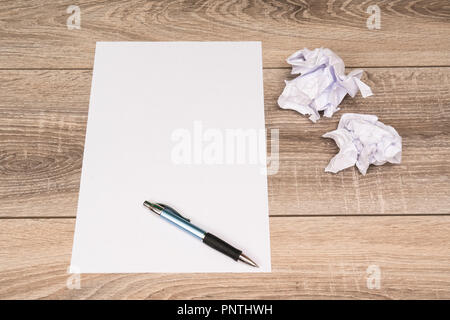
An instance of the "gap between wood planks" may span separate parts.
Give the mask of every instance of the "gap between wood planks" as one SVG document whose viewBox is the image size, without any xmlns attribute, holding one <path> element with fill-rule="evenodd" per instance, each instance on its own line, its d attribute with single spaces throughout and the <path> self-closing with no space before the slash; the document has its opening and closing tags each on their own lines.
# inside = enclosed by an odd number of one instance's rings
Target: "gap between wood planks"
<svg viewBox="0 0 450 320">
<path fill-rule="evenodd" d="M 0 71 L 92 71 L 94 68 L 87 67 L 85 68 L 0 68 Z M 389 68 L 395 69 L 406 68 L 445 68 L 450 67 L 450 65 L 433 65 L 425 66 L 421 65 L 415 66 L 417 65 L 395 66 L 356 66 L 346 65 L 346 68 L 357 69 L 366 69 Z M 291 66 L 287 66 L 283 67 L 263 67 L 263 70 L 278 70 L 291 69 Z"/>
<path fill-rule="evenodd" d="M 332 217 L 393 217 L 420 217 L 443 216 L 450 216 L 450 213 L 435 213 L 433 214 L 421 213 L 419 214 L 358 214 L 336 215 L 269 215 L 269 218 L 290 218 L 294 217 L 299 218 L 310 218 L 321 217 L 325 218 Z M 41 217 L 37 216 L 0 216 L 0 220 L 7 220 L 32 219 L 36 220 L 49 219 L 76 219 L 76 216 L 43 216 Z"/>
</svg>

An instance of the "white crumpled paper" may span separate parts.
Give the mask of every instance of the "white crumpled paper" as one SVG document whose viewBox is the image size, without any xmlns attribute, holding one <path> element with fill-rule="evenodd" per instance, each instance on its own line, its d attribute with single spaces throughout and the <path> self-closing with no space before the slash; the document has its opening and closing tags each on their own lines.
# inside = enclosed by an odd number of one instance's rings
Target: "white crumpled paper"
<svg viewBox="0 0 450 320">
<path fill-rule="evenodd" d="M 352 71 L 347 75 L 345 75 L 345 66 L 343 60 L 332 51 L 326 48 L 318 48 L 311 51 L 305 48 L 296 52 L 287 59 L 287 62 L 292 65 L 292 74 L 302 74 L 295 79 L 285 81 L 286 86 L 278 100 L 279 106 L 284 109 L 292 109 L 304 115 L 310 115 L 309 119 L 315 123 L 320 117 L 319 111 L 323 111 L 325 117 L 330 117 L 339 110 L 338 106 L 341 102 L 347 93 L 353 98 L 359 90 L 364 98 L 372 95 L 371 88 L 360 80 L 363 70 L 358 69 Z"/>
<path fill-rule="evenodd" d="M 347 113 L 342 115 L 336 130 L 324 134 L 323 137 L 334 139 L 340 149 L 339 153 L 332 158 L 325 170 L 327 172 L 331 172 L 335 173 L 346 168 L 356 165 L 360 172 L 365 175 L 370 164 L 381 165 L 387 162 L 398 164 L 401 162 L 402 145 L 402 139 L 394 128 L 386 125 L 379 121 L 377 116 L 360 114 Z"/>
</svg>

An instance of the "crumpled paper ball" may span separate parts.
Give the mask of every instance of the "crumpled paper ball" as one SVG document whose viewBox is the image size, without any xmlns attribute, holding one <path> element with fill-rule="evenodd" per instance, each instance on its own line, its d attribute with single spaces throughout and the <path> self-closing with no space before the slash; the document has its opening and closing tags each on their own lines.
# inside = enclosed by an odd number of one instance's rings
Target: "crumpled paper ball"
<svg viewBox="0 0 450 320">
<path fill-rule="evenodd" d="M 339 171 L 355 165 L 364 176 L 370 164 L 381 165 L 387 162 L 398 164 L 401 162 L 402 145 L 402 139 L 394 128 L 386 125 L 379 121 L 377 116 L 360 114 L 347 113 L 342 115 L 336 130 L 324 134 L 323 137 L 334 139 L 337 145 L 340 149 L 339 153 L 332 158 L 325 170 L 327 172 L 337 173 Z"/>
<path fill-rule="evenodd" d="M 325 117 L 330 117 L 339 110 L 339 105 L 347 93 L 353 98 L 359 90 L 364 98 L 372 95 L 371 88 L 360 80 L 364 70 L 357 69 L 352 71 L 347 75 L 345 75 L 345 66 L 343 60 L 332 51 L 326 48 L 318 48 L 311 51 L 305 48 L 296 52 L 287 59 L 287 62 L 292 65 L 292 74 L 302 74 L 294 79 L 285 81 L 286 86 L 278 100 L 279 106 L 284 109 L 292 109 L 304 115 L 310 115 L 309 119 L 315 123 L 320 118 L 319 111 L 323 111 Z"/>
</svg>

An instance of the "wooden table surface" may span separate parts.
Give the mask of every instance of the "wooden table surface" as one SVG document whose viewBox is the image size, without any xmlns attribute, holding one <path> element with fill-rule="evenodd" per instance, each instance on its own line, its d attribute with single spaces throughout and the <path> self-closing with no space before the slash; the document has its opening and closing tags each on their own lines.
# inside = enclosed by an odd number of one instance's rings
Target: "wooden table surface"
<svg viewBox="0 0 450 320">
<path fill-rule="evenodd" d="M 86 0 L 69 1 L 3 0 L 0 4 L 0 299 L 43 298 L 136 298 L 140 299 L 243 298 L 368 298 L 373 299 L 450 298 L 450 7 L 447 0 L 352 1 L 348 0 L 231 1 L 227 0 L 102 1 Z M 268 178 L 269 190 L 272 272 L 267 274 L 97 274 L 81 275 L 80 289 L 69 289 L 67 285 L 82 161 L 95 45 L 95 41 L 176 41 L 181 40 L 262 40 L 263 51 L 266 127 L 280 129 L 280 171 Z M 323 119 L 314 125 L 299 113 L 279 109 L 276 102 L 291 71 L 284 59 L 297 49 L 321 47 L 330 48 L 342 57 L 349 69 L 364 68 L 364 79 L 373 89 L 375 95 L 367 99 L 347 97 L 341 105 L 342 110 L 330 119 Z M 401 164 L 371 167 L 365 177 L 352 167 L 335 175 L 324 172 L 325 166 L 338 149 L 332 140 L 320 138 L 323 133 L 335 128 L 342 112 L 375 113 L 381 121 L 396 128 L 403 139 L 403 159 Z M 66 25 L 68 5 L 78 5 L 81 10 L 81 29 L 69 30 Z M 375 3 L 380 8 L 381 29 L 367 29 L 367 8 Z"/>
</svg>

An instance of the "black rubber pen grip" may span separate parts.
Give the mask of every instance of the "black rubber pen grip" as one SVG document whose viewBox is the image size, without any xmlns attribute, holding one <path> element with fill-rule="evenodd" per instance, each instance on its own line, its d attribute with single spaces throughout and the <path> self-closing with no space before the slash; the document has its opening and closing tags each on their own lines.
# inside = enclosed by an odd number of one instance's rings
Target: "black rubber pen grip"
<svg viewBox="0 0 450 320">
<path fill-rule="evenodd" d="M 215 249 L 228 256 L 237 261 L 242 252 L 242 251 L 237 249 L 219 238 L 210 233 L 206 233 L 203 242 L 207 245 Z"/>
</svg>

